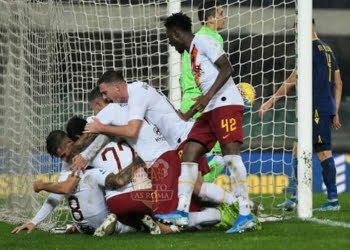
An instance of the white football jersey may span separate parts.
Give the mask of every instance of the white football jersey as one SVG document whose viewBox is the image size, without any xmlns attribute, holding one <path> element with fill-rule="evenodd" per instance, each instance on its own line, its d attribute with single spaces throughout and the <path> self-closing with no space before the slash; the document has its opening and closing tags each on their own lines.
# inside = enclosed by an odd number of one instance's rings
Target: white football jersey
<svg viewBox="0 0 350 250">
<path fill-rule="evenodd" d="M 129 165 L 130 165 L 135 158 L 135 153 L 133 149 L 129 147 L 126 143 L 122 143 L 110 142 L 100 150 L 96 157 L 90 162 L 91 166 L 96 168 L 100 168 L 104 170 L 97 173 L 95 177 L 100 186 L 105 186 L 105 179 L 108 175 L 108 174 L 112 172 L 116 174 L 120 172 Z M 112 196 L 133 191 L 133 186 L 131 182 L 126 185 L 118 189 L 112 190 L 105 190 L 105 197 L 108 198 Z"/>
<path fill-rule="evenodd" d="M 215 64 L 218 58 L 226 54 L 217 40 L 207 35 L 203 34 L 196 34 L 191 44 L 190 49 L 190 63 L 193 75 L 196 83 L 200 88 L 203 95 L 206 94 L 213 85 L 219 73 L 219 71 Z M 212 98 L 204 110 L 206 112 L 215 109 L 215 108 L 230 105 L 239 105 L 243 106 L 243 99 L 231 76 L 225 84 Z"/>
<path fill-rule="evenodd" d="M 108 172 L 112 172 L 116 174 L 118 173 L 132 162 L 135 158 L 135 152 L 130 146 L 125 143 L 121 142 L 117 142 L 111 141 L 102 148 L 95 157 L 89 163 L 90 166 L 97 168 L 103 168 Z"/>
<path fill-rule="evenodd" d="M 146 163 L 150 164 L 154 162 L 157 158 L 165 152 L 171 149 L 169 145 L 166 141 L 164 137 L 159 131 L 156 127 L 144 120 L 141 126 L 138 137 L 135 139 L 125 138 L 127 142 L 130 146 L 134 148 L 137 153 Z M 100 120 L 101 123 L 106 124 L 116 125 L 118 126 L 127 125 L 128 121 L 128 105 L 126 104 L 111 103 L 99 112 L 96 117 Z"/>
<path fill-rule="evenodd" d="M 193 121 L 186 122 L 179 117 L 175 109 L 164 95 L 146 83 L 142 82 L 134 82 L 127 85 L 128 89 L 129 120 L 145 120 L 157 127 L 171 147 L 171 149 L 176 149 L 181 142 L 185 140 L 194 123 Z"/>
<path fill-rule="evenodd" d="M 97 180 L 98 179 L 93 176 L 104 170 L 95 168 L 85 170 L 81 175 L 81 178 L 75 190 L 72 194 L 66 196 L 67 201 L 74 224 L 76 224 L 79 231 L 85 233 L 91 233 L 100 225 L 101 225 L 107 216 L 108 212 L 104 196 L 104 191 L 100 185 L 99 187 Z"/>
</svg>

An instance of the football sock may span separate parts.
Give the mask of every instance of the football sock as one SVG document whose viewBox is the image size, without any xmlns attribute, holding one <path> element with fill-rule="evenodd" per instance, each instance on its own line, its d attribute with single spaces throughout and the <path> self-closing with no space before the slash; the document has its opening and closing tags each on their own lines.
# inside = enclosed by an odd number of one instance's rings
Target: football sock
<svg viewBox="0 0 350 250">
<path fill-rule="evenodd" d="M 136 232 L 137 230 L 133 227 L 126 225 L 118 221 L 117 222 L 115 228 L 115 232 L 119 234 L 127 233 L 132 232 Z"/>
<path fill-rule="evenodd" d="M 211 202 L 218 204 L 225 202 L 229 205 L 234 204 L 232 203 L 237 202 L 237 198 L 230 192 L 228 192 L 214 183 L 208 183 L 204 182 L 201 187 L 201 188 L 200 192 L 198 196 L 200 197 L 202 201 L 206 201 Z"/>
<path fill-rule="evenodd" d="M 198 212 L 191 212 L 189 215 L 189 227 L 193 227 L 203 225 L 212 225 L 217 223 L 220 222 L 221 218 L 221 215 L 219 210 L 214 208 L 207 208 L 202 211 Z"/>
<path fill-rule="evenodd" d="M 337 201 L 338 195 L 337 196 L 336 177 L 336 171 L 334 159 L 335 158 L 331 157 L 321 162 L 323 180 L 326 186 L 327 190 L 327 197 L 329 201 Z"/>
<path fill-rule="evenodd" d="M 294 173 L 293 172 L 294 178 L 294 183 L 292 184 L 293 190 L 291 197 L 292 201 L 293 200 L 297 199 L 297 178 L 298 170 L 297 172 L 298 166 L 298 159 L 295 157 L 293 157 L 292 164 L 293 169 Z"/>
<path fill-rule="evenodd" d="M 189 212 L 189 208 L 191 200 L 191 198 L 194 187 L 198 174 L 198 165 L 197 163 L 189 162 L 182 162 L 181 165 L 181 175 L 179 176 L 178 185 L 178 197 L 179 199 L 178 206 L 177 210 L 188 212 Z"/>
<path fill-rule="evenodd" d="M 239 207 L 239 211 L 241 215 L 246 215 L 250 214 L 249 200 L 248 195 L 248 190 L 246 180 L 247 176 L 247 172 L 241 157 L 240 155 L 225 155 L 224 158 L 226 165 L 229 169 L 231 176 L 232 183 L 232 187 L 234 191 L 235 196 L 239 197 L 238 198 Z"/>
</svg>

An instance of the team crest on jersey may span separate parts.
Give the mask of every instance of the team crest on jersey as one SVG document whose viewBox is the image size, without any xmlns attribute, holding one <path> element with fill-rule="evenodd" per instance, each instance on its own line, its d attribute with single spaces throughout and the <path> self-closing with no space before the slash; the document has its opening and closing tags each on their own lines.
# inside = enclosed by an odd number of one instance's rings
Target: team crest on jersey
<svg viewBox="0 0 350 250">
<path fill-rule="evenodd" d="M 142 87 L 147 90 L 148 90 L 149 86 L 147 83 L 143 83 Z"/>
<path fill-rule="evenodd" d="M 147 201 L 151 201 L 152 203 L 156 203 L 162 201 L 171 200 L 175 194 L 174 195 L 174 191 L 169 189 L 165 183 L 161 184 L 163 179 L 165 179 L 169 174 L 169 166 L 168 162 L 162 159 L 158 159 L 153 163 L 151 168 L 149 168 L 150 173 L 149 174 L 151 178 L 154 182 L 159 184 L 154 184 L 153 183 L 151 193 L 150 190 L 137 190 L 137 192 L 133 192 L 132 194 L 132 198 L 136 200 Z"/>
</svg>

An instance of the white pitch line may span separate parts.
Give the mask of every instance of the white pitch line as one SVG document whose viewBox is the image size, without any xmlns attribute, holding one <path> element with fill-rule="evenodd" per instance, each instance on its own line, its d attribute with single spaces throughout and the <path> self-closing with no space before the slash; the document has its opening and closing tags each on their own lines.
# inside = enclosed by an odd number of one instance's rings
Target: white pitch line
<svg viewBox="0 0 350 250">
<path fill-rule="evenodd" d="M 335 221 L 334 221 L 327 219 L 310 218 L 308 219 L 304 219 L 302 220 L 313 222 L 320 224 L 322 224 L 330 226 L 342 227 L 346 228 L 350 228 L 350 223 Z"/>
</svg>

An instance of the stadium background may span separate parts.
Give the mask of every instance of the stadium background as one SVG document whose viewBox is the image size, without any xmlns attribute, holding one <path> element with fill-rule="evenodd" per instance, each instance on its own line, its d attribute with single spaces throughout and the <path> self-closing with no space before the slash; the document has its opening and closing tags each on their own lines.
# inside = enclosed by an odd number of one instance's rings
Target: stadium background
<svg viewBox="0 0 350 250">
<path fill-rule="evenodd" d="M 350 118 L 350 70 L 350 46 L 350 31 L 347 26 L 350 14 L 350 1 L 344 0 L 313 0 L 314 14 L 316 21 L 317 32 L 320 38 L 330 45 L 335 53 L 342 74 L 343 86 L 343 90 L 341 110 L 340 114 L 342 125 L 341 129 L 333 133 L 333 148 L 336 155 L 337 175 L 337 183 L 339 192 L 350 192 Z M 230 59 L 235 68 L 234 78 L 236 83 L 241 82 L 249 82 L 255 85 L 266 82 L 271 82 L 272 74 L 265 73 L 272 68 L 276 71 L 280 71 L 280 74 L 275 74 L 275 82 L 281 83 L 285 78 L 282 68 L 287 67 L 291 70 L 294 66 L 294 59 L 285 61 L 282 57 L 280 62 L 277 60 L 272 60 L 271 54 L 279 55 L 277 51 L 287 49 L 288 53 L 293 54 L 295 50 L 294 46 L 284 47 L 284 45 L 278 46 L 268 46 L 274 40 L 277 44 L 279 39 L 278 35 L 274 37 L 270 35 L 261 35 L 252 37 L 248 35 L 244 37 L 244 30 L 241 30 L 240 38 L 246 41 L 242 42 L 237 39 L 238 34 L 234 32 L 229 33 L 225 32 L 221 32 L 225 42 L 225 49 L 230 55 Z M 283 172 L 283 162 L 290 162 L 290 154 L 286 155 L 282 161 L 275 153 L 274 158 L 264 163 L 261 170 L 258 165 L 249 164 L 249 171 L 258 182 L 266 182 L 267 193 L 276 192 L 274 188 L 276 179 L 268 179 L 269 173 L 275 173 L 274 178 L 282 177 L 277 172 Z M 313 186 L 314 192 L 324 192 L 324 187 L 322 184 L 321 167 L 317 159 L 314 159 Z M 243 6 L 268 6 L 273 3 L 276 5 L 286 1 L 282 0 L 254 0 L 250 1 L 241 1 Z M 286 118 L 283 113 L 275 112 L 275 120 L 280 121 L 284 119 L 290 122 L 294 120 L 295 114 L 290 112 Z M 273 93 L 273 85 L 268 88 L 265 88 L 263 94 L 261 88 L 256 87 L 257 97 L 263 96 L 267 97 Z M 182 2 L 183 7 L 197 6 L 201 0 L 195 0 Z M 256 135 L 262 132 L 260 125 L 255 125 L 251 131 Z M 263 53 L 265 60 L 255 63 L 253 68 L 249 62 L 261 57 Z M 135 0 L 123 0 L 118 2 L 122 4 L 138 3 L 141 1 Z M 262 38 L 267 46 L 262 49 L 254 49 L 256 45 L 260 45 Z M 262 99 L 258 98 L 253 108 L 253 112 L 257 110 L 261 103 Z M 272 157 L 267 151 L 263 156 L 256 154 L 254 158 L 262 157 L 268 159 Z M 266 125 L 263 129 L 263 133 L 269 134 L 272 130 Z M 247 50 L 246 54 L 242 52 L 239 65 L 237 56 L 239 51 Z M 290 126 L 286 133 L 295 134 L 294 126 Z M 119 45 L 110 43 L 112 44 L 104 44 L 104 48 L 111 48 Z M 276 109 L 283 107 L 285 102 L 281 101 L 276 104 Z M 260 118 L 254 114 L 252 122 L 257 124 Z M 144 72 L 136 72 L 136 74 L 147 75 L 148 69 L 140 69 Z M 163 54 L 161 61 L 165 65 L 168 58 Z M 283 133 L 282 128 L 279 132 L 278 125 L 274 132 L 276 134 Z M 130 68 L 135 65 L 135 61 L 128 61 Z M 289 34 L 288 40 L 292 41 L 294 38 L 294 34 Z M 163 52 L 167 50 L 166 44 L 160 47 Z M 253 51 L 252 58 L 248 49 L 251 45 Z M 250 125 L 245 125 L 245 131 L 250 131 Z M 296 103 L 288 101 L 288 104 L 291 108 Z M 266 120 L 271 119 L 270 114 L 267 114 Z M 145 52 L 145 57 L 140 61 L 148 59 Z M 275 145 L 279 145 L 279 142 L 275 140 Z M 266 71 L 262 77 L 261 71 Z M 230 3 L 238 2 L 234 0 L 230 1 Z M 162 73 L 166 74 L 166 67 Z M 248 155 L 243 155 L 244 158 L 248 158 Z M 143 0 L 143 3 L 151 2 Z M 149 39 L 155 39 L 151 35 Z M 289 175 L 292 173 L 288 172 L 284 173 Z M 135 72 L 129 72 L 135 75 Z M 150 79 L 144 79 L 146 82 Z M 154 47 L 155 50 L 160 48 Z M 114 51 L 118 51 L 117 47 Z"/>
<path fill-rule="evenodd" d="M 350 150 L 350 118 L 350 83 L 350 47 L 350 31 L 347 26 L 350 13 L 350 2 L 345 0 L 332 1 L 328 0 L 314 0 L 314 15 L 317 25 L 318 35 L 331 46 L 337 57 L 342 74 L 343 84 L 343 95 L 340 115 L 343 127 L 333 134 L 334 150 L 337 154 L 338 164 L 338 183 L 342 190 L 350 192 L 350 184 L 349 158 Z M 274 37 L 268 35 L 244 36 L 244 29 L 239 37 L 245 42 L 237 43 L 237 34 L 234 30 L 230 33 L 221 33 L 225 41 L 233 41 L 225 44 L 225 50 L 231 55 L 230 59 L 235 68 L 234 78 L 236 83 L 244 81 L 257 85 L 266 82 L 271 82 L 272 73 L 270 76 L 268 70 L 272 68 L 279 73 L 275 74 L 275 83 L 281 83 L 285 78 L 284 68 L 294 69 L 294 60 L 280 61 L 271 59 L 273 48 L 276 56 L 278 51 L 286 49 L 289 54 L 295 54 L 294 46 L 285 47 L 281 46 L 268 46 L 273 42 L 278 42 L 278 35 Z M 112 38 L 109 33 L 102 34 L 105 41 L 91 45 L 87 36 L 98 36 L 102 33 L 79 33 L 81 44 L 78 48 L 82 51 L 79 58 L 74 58 L 75 53 L 71 61 L 65 61 L 64 50 L 60 58 L 61 82 L 68 82 L 67 79 L 75 79 L 74 71 L 80 71 L 84 67 L 84 73 L 88 78 L 91 73 L 88 62 L 98 60 L 103 56 L 116 58 L 114 65 L 104 65 L 99 70 L 101 74 L 104 69 L 109 69 L 113 67 L 123 67 L 117 63 L 122 61 L 128 69 L 126 75 L 134 75 L 147 76 L 153 69 L 142 67 L 143 62 L 147 60 L 160 60 L 161 64 L 166 65 L 168 54 L 164 53 L 159 57 L 155 54 L 159 49 L 162 53 L 168 50 L 165 42 L 159 47 L 156 43 L 153 47 L 152 41 L 160 38 L 150 32 L 145 36 L 139 36 L 148 40 L 150 48 L 138 47 L 140 56 L 136 58 L 132 56 L 135 51 L 131 48 L 124 48 L 131 56 L 126 58 L 118 58 L 118 53 L 125 44 L 119 44 L 112 41 L 120 39 L 121 34 L 114 33 Z M 278 177 L 278 172 L 282 172 L 283 162 L 290 162 L 290 154 L 283 155 L 282 161 L 278 155 L 274 154 L 275 158 L 265 162 L 262 169 L 257 170 L 253 162 L 249 167 L 249 171 L 252 175 L 257 173 L 258 181 L 266 181 L 266 187 L 270 181 L 263 176 L 268 176 L 271 172 L 276 173 L 274 178 Z M 322 192 L 321 168 L 317 160 L 314 160 L 314 192 Z M 257 6 L 273 4 L 277 5 L 283 0 L 247 1 L 247 5 Z M 264 96 L 265 98 L 271 95 L 274 90 L 272 84 L 269 88 L 265 88 L 263 94 L 260 88 L 256 87 L 258 97 Z M 276 112 L 274 120 L 279 121 L 284 120 L 293 121 L 296 115 L 292 112 L 286 117 Z M 255 114 L 252 121 L 257 124 L 251 131 L 257 135 L 261 132 L 261 124 L 258 122 L 260 118 Z M 291 135 L 295 135 L 294 124 L 285 131 L 281 128 L 280 132 L 277 125 L 274 131 L 275 135 L 286 132 Z M 240 64 L 237 60 L 237 51 L 246 49 L 250 47 L 254 51 L 251 58 L 249 53 L 241 55 Z M 142 2 L 147 4 L 148 0 L 126 0 L 116 1 L 110 0 L 111 3 L 129 4 Z M 159 72 L 151 72 L 158 77 L 166 79 L 167 68 L 165 67 Z M 260 44 L 262 39 L 268 45 L 255 51 L 255 44 Z M 253 108 L 253 112 L 257 111 L 263 99 L 259 97 Z M 185 10 L 190 4 L 197 5 L 198 0 L 183 2 Z M 65 94 L 71 87 L 78 88 L 83 86 L 72 86 L 66 85 L 61 95 Z M 265 59 L 259 61 L 253 66 L 248 62 L 257 58 Z M 263 133 L 272 134 L 269 126 L 264 126 Z M 264 152 L 262 156 L 258 155 L 255 157 L 271 158 L 268 152 Z M 289 33 L 287 38 L 294 41 L 294 33 Z M 3 61 L 0 65 L 0 72 L 6 71 L 1 65 L 7 65 Z M 160 79 L 141 79 L 140 80 L 155 82 Z M 284 103 L 280 102 L 276 105 L 277 109 L 283 107 Z M 292 100 L 287 103 L 291 107 L 296 106 Z M 0 88 L 0 100 L 4 92 L 4 88 Z M 6 135 L 2 134 L 0 138 L 4 143 Z M 161 34 L 160 39 L 165 41 L 165 34 Z M 6 168 L 1 168 L 1 173 L 7 173 Z M 128 33 L 124 33 L 125 42 L 128 38 Z M 131 30 L 129 36 L 136 36 Z M 4 120 L 0 120 L 0 125 L 5 124 Z M 0 180 L 0 188 L 5 180 Z M 271 184 L 274 193 L 274 180 Z M 261 71 L 267 71 L 262 77 Z M 250 130 L 249 124 L 244 129 Z M 82 99 L 82 96 L 77 96 L 76 99 Z M 75 46 L 72 42 L 72 47 L 77 46 L 74 40 Z M 266 120 L 271 119 L 267 114 Z M 265 58 L 260 58 L 262 53 Z M 92 45 L 94 53 L 91 53 Z M 94 84 L 93 80 L 88 84 Z M 275 140 L 277 147 L 279 142 Z M 291 175 L 290 171 L 285 174 Z M 247 158 L 247 154 L 242 156 Z M 288 143 L 292 143 L 291 139 Z M 38 158 L 42 158 L 41 154 Z"/>
</svg>

